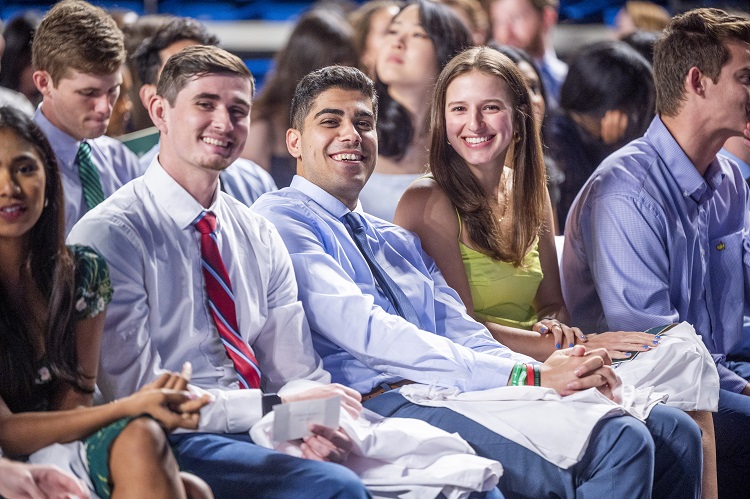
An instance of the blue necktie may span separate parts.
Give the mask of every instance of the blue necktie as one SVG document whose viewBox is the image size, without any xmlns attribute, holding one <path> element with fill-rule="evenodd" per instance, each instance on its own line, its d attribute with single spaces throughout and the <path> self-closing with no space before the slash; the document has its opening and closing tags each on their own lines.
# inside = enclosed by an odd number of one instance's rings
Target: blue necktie
<svg viewBox="0 0 750 499">
<path fill-rule="evenodd" d="M 411 323 L 422 328 L 421 322 L 413 306 L 405 294 L 378 263 L 369 244 L 364 226 L 359 214 L 352 212 L 348 212 L 343 218 L 345 223 L 349 229 L 355 243 L 367 262 L 374 276 L 376 281 L 387 298 L 395 308 L 399 315 Z"/>
</svg>

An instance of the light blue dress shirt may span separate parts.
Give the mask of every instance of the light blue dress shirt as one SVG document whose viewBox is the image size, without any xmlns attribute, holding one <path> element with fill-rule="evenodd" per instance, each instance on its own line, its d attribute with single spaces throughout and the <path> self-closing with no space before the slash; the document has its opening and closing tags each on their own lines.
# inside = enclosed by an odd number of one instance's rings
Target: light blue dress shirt
<svg viewBox="0 0 750 499">
<path fill-rule="evenodd" d="M 55 154 L 60 172 L 65 201 L 66 234 L 70 232 L 73 226 L 88 210 L 84 197 L 76 161 L 76 157 L 80 141 L 64 132 L 51 123 L 42 112 L 41 104 L 34 115 L 33 119 L 45 134 L 50 143 Z M 140 176 L 142 172 L 137 157 L 118 140 L 106 136 L 102 136 L 94 139 L 85 139 L 91 145 L 91 158 L 98 171 L 102 189 L 106 199 L 118 189 L 130 181 Z"/>
<path fill-rule="evenodd" d="M 221 190 L 248 206 L 252 205 L 262 194 L 277 190 L 277 186 L 269 173 L 257 164 L 247 159 L 239 158 L 220 173 L 220 182 Z M 140 164 L 144 171 L 158 155 L 161 143 L 157 143 L 139 159 Z"/>
<path fill-rule="evenodd" d="M 674 322 L 687 321 L 695 327 L 717 364 L 722 388 L 739 393 L 748 383 L 724 365 L 726 353 L 741 339 L 744 314 L 747 310 L 750 294 L 750 223 L 747 185 L 738 167 L 724 157 L 716 156 L 702 177 L 657 115 L 645 134 L 605 159 L 586 184 L 573 204 L 567 223 L 562 263 L 564 296 L 574 323 L 588 332 L 611 330 L 641 330 Z"/>
<path fill-rule="evenodd" d="M 337 199 L 302 177 L 296 176 L 289 188 L 263 195 L 251 208 L 275 224 L 291 255 L 302 303 L 313 335 L 313 343 L 333 381 L 350 386 L 362 393 L 367 393 L 381 383 L 407 379 L 422 383 L 458 388 L 464 391 L 487 389 L 506 385 L 514 362 L 535 362 L 528 357 L 515 353 L 498 343 L 483 326 L 470 317 L 455 291 L 448 286 L 433 260 L 422 251 L 418 238 L 402 228 L 361 212 L 372 250 L 385 270 L 410 299 L 425 329 L 420 329 L 399 316 L 379 288 L 365 260 L 349 234 L 341 218 L 350 210 Z"/>
</svg>

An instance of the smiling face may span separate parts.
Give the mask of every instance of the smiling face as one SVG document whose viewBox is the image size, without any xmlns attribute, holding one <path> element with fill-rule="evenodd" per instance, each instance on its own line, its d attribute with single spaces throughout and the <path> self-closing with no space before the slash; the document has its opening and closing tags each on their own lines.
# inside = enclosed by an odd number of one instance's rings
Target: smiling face
<svg viewBox="0 0 750 499">
<path fill-rule="evenodd" d="M 319 94 L 315 99 L 305 119 L 301 130 L 291 129 L 287 131 L 287 146 L 290 153 L 297 159 L 298 171 L 305 178 L 323 189 L 352 209 L 356 206 L 359 194 L 373 171 L 377 155 L 377 138 L 372 102 L 368 96 L 357 90 L 346 90 L 339 88 L 331 88 Z"/>
<path fill-rule="evenodd" d="M 34 76 L 35 84 L 43 96 L 42 111 L 49 121 L 59 129 L 78 140 L 97 138 L 104 134 L 108 126 L 114 104 L 119 95 L 122 82 L 121 71 L 106 75 L 85 74 L 72 69 L 55 86 L 50 75 L 45 71 L 35 71 Z"/>
<path fill-rule="evenodd" d="M 509 145 L 513 137 L 513 104 L 507 84 L 500 78 L 479 71 L 473 70 L 454 79 L 447 87 L 445 115 L 447 140 L 456 152 L 473 168 L 502 168 Z"/>
<path fill-rule="evenodd" d="M 151 115 L 161 133 L 160 160 L 163 166 L 167 164 L 174 169 L 191 169 L 221 171 L 237 159 L 245 144 L 249 127 L 252 92 L 251 81 L 245 77 L 227 74 L 210 74 L 193 78 L 178 92 L 173 107 L 162 95 L 152 100 Z"/>
<path fill-rule="evenodd" d="M 44 208 L 46 175 L 41 157 L 33 145 L 18 136 L 15 132 L 8 128 L 1 128 L 0 133 L 0 239 L 24 238 L 28 236 L 29 231 L 38 221 Z"/>
<path fill-rule="evenodd" d="M 393 20 L 387 32 L 378 54 L 376 67 L 378 78 L 387 85 L 430 85 L 438 75 L 438 64 L 434 45 L 428 34 L 420 22 L 418 5 L 411 5 L 402 10 Z"/>
<path fill-rule="evenodd" d="M 710 78 L 706 78 L 706 86 L 705 91 L 706 103 L 712 111 L 711 113 L 717 126 L 724 128 L 730 135 L 740 135 L 748 122 L 750 122 L 750 44 L 733 41 L 726 44 L 730 54 L 730 59 L 722 68 L 716 83 L 712 82 Z"/>
</svg>

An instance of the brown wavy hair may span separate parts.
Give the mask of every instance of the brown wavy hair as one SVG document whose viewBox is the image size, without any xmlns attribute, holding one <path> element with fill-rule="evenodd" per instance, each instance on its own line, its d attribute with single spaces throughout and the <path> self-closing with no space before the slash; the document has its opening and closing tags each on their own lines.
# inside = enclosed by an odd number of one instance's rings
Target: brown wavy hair
<svg viewBox="0 0 750 499">
<path fill-rule="evenodd" d="M 545 204 L 546 175 L 540 136 L 537 132 L 529 94 L 523 77 L 513 62 L 506 56 L 489 47 L 475 47 L 464 51 L 451 60 L 444 68 L 437 80 L 434 92 L 431 119 L 430 169 L 437 183 L 453 202 L 472 241 L 479 250 L 496 260 L 507 261 L 517 267 L 521 266 L 528 249 L 538 235 L 543 224 Z M 447 88 L 455 78 L 473 71 L 477 71 L 502 79 L 508 86 L 512 99 L 514 136 L 512 164 L 513 174 L 512 203 L 510 207 L 514 215 L 510 246 L 503 245 L 495 201 L 488 197 L 464 160 L 447 142 L 445 114 Z"/>
</svg>

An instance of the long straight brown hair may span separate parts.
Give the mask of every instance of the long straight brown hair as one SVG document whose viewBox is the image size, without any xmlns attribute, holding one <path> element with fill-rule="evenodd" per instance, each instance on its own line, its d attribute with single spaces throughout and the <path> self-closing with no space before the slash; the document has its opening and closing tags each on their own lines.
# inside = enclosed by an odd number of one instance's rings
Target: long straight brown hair
<svg viewBox="0 0 750 499">
<path fill-rule="evenodd" d="M 544 219 L 546 179 L 546 174 L 540 137 L 536 130 L 529 93 L 522 76 L 515 65 L 508 57 L 488 47 L 474 47 L 462 52 L 449 62 L 438 77 L 433 96 L 431 123 L 430 169 L 436 181 L 452 201 L 458 212 L 471 240 L 479 250 L 497 260 L 510 262 L 516 267 L 521 266 L 525 255 L 539 233 Z M 507 85 L 512 99 L 514 136 L 512 165 L 513 173 L 512 203 L 513 223 L 509 247 L 502 244 L 501 231 L 494 200 L 489 199 L 464 159 L 447 143 L 445 113 L 447 88 L 454 79 L 474 70 L 502 79 Z"/>
</svg>

